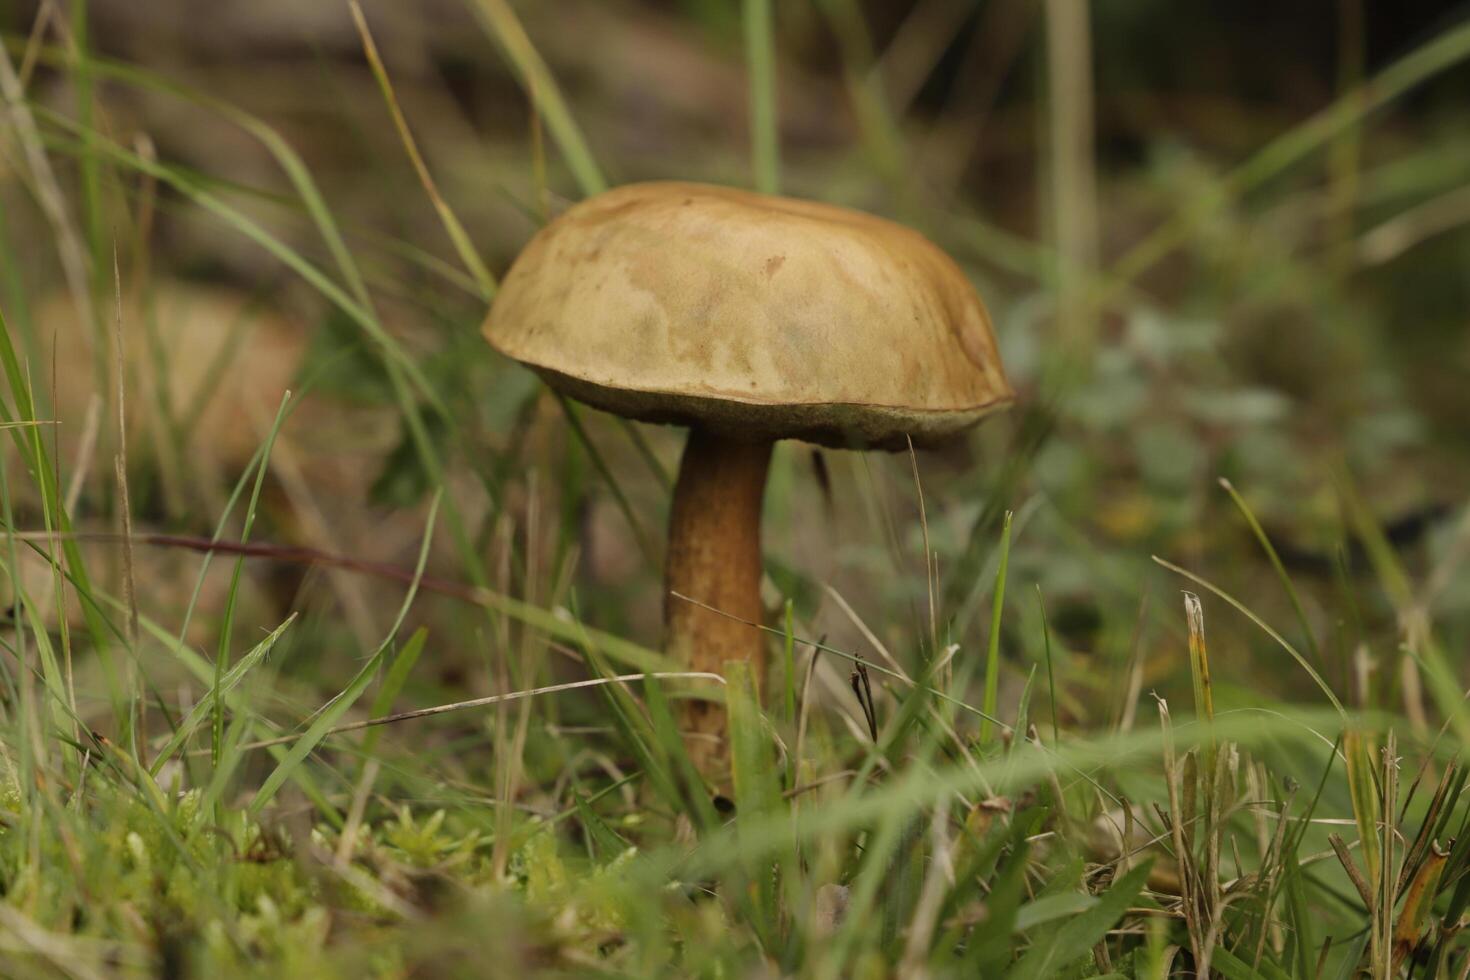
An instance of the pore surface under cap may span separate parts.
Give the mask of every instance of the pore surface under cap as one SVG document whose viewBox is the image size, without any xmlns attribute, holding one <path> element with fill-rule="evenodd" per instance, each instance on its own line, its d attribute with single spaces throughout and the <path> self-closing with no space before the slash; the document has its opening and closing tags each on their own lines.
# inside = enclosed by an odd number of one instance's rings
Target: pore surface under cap
<svg viewBox="0 0 1470 980">
<path fill-rule="evenodd" d="M 800 438 L 837 446 L 933 442 L 966 427 L 1011 398 L 985 307 L 957 266 L 924 236 L 897 224 L 840 207 L 713 186 L 664 182 L 627 185 L 586 200 L 568 210 L 534 237 L 508 272 L 484 326 L 485 334 L 495 348 L 537 370 L 557 389 L 603 409 L 633 418 L 700 426 L 740 439 Z"/>
</svg>

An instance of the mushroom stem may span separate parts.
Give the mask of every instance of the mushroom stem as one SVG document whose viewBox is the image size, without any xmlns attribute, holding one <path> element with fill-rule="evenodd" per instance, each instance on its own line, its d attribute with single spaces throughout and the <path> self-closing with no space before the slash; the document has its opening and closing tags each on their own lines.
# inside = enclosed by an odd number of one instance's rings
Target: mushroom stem
<svg viewBox="0 0 1470 980">
<path fill-rule="evenodd" d="M 665 572 L 665 612 L 666 644 L 669 654 L 692 670 L 723 673 L 725 661 L 746 661 L 758 685 L 765 679 L 766 643 L 763 633 L 749 624 L 762 621 L 760 594 L 762 502 L 772 442 L 739 442 L 694 427 L 686 443 L 672 501 Z M 685 700 L 680 719 L 692 760 L 702 773 L 711 774 L 725 756 L 725 709 L 711 701 Z M 709 609 L 671 594 L 676 592 L 713 608 Z"/>
</svg>

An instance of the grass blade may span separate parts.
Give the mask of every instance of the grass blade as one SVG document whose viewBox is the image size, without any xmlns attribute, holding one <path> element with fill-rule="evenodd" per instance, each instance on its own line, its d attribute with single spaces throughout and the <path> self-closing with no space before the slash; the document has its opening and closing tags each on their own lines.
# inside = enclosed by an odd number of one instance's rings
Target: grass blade
<svg viewBox="0 0 1470 980">
<path fill-rule="evenodd" d="M 1346 710 L 1331 688 L 1318 672 L 1295 647 L 1241 602 L 1210 582 L 1197 575 L 1154 555 L 1153 560 L 1163 567 L 1192 581 L 1221 598 L 1247 617 L 1287 651 L 1307 673 L 1337 711 L 1345 717 Z"/>
<path fill-rule="evenodd" d="M 310 727 L 285 755 L 255 794 L 247 808 L 248 813 L 258 814 L 295 770 L 302 764 L 326 734 L 367 689 L 390 651 L 393 639 L 397 634 L 417 594 L 418 585 L 428 557 L 439 500 L 437 493 L 429 513 L 414 578 L 392 626 L 379 648 L 342 692 L 320 711 Z"/>
<path fill-rule="evenodd" d="M 1052 938 L 1033 947 L 1008 975 L 1013 980 L 1043 980 L 1060 974 L 1064 966 L 1085 956 L 1138 900 L 1152 866 L 1152 861 L 1146 861 L 1133 868 L 1115 882 L 1109 890 L 1099 897 L 1097 903 L 1062 926 Z"/>
<path fill-rule="evenodd" d="M 348 5 L 360 37 L 363 49 L 398 133 L 415 171 L 461 260 L 473 276 L 485 301 L 491 299 L 496 291 L 496 281 L 484 264 L 460 221 L 441 194 L 417 146 L 359 4 L 354 0 Z"/>
<path fill-rule="evenodd" d="M 772 0 L 743 0 L 744 41 L 750 82 L 750 128 L 755 189 L 772 194 L 779 192 L 779 124 L 777 116 L 775 55 L 774 47 Z"/>
<path fill-rule="evenodd" d="M 1003 517 L 1000 557 L 993 595 L 991 626 L 987 649 L 983 710 L 986 716 L 980 726 L 979 742 L 982 747 L 988 745 L 992 737 L 992 724 L 990 719 L 996 717 L 998 704 L 999 646 L 1011 537 L 1012 513 L 1008 510 Z"/>
<path fill-rule="evenodd" d="M 212 762 L 218 767 L 220 760 L 220 752 L 224 731 L 224 702 L 218 688 L 229 665 L 230 639 L 244 564 L 243 554 L 236 559 L 219 630 L 219 643 L 215 663 L 214 689 L 210 698 L 213 704 Z M 248 541 L 257 513 L 270 453 L 287 413 L 292 395 L 288 390 L 283 395 L 277 414 L 260 453 L 254 486 L 245 514 L 241 536 L 241 544 Z"/>
<path fill-rule="evenodd" d="M 213 693 L 221 702 L 229 704 L 231 695 L 245 677 L 264 661 L 280 638 L 296 619 L 294 612 L 291 616 L 230 667 L 228 671 L 215 682 Z M 208 718 L 212 718 L 216 710 L 213 698 L 200 699 L 180 722 L 175 732 L 149 765 L 149 774 L 156 777 L 165 765 L 187 742 L 200 725 Z M 163 642 L 171 642 L 174 637 L 145 620 L 140 620 L 141 625 Z M 198 664 L 203 669 L 203 660 Z"/>
<path fill-rule="evenodd" d="M 1321 653 L 1302 602 L 1293 582 L 1274 546 L 1243 497 L 1228 479 L 1220 478 L 1220 483 L 1243 516 L 1282 583 L 1299 621 L 1309 653 L 1316 664 L 1322 665 Z"/>
<path fill-rule="evenodd" d="M 549 69 L 531 41 L 509 3 L 504 0 L 466 0 L 479 15 L 490 33 L 502 46 L 537 111 L 552 134 L 584 196 L 592 196 L 608 188 L 607 182 L 591 153 L 586 141 Z"/>
<path fill-rule="evenodd" d="M 387 715 L 397 697 L 406 683 L 424 648 L 428 634 L 421 630 L 414 633 L 393 661 L 373 701 L 369 713 L 370 719 L 380 719 Z M 366 756 L 370 757 L 383 730 L 379 727 L 371 727 L 364 738 L 361 751 Z"/>
</svg>

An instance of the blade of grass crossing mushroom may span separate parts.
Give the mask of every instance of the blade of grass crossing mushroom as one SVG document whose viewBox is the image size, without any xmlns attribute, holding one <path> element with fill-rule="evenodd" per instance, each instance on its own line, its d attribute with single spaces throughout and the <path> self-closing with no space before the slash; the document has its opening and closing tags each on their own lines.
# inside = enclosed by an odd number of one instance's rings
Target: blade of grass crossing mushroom
<svg viewBox="0 0 1470 980">
<path fill-rule="evenodd" d="M 998 704 L 999 658 L 999 645 L 1004 603 L 1004 594 L 1007 575 L 1011 539 L 1012 513 L 1008 510 L 1003 518 L 999 563 L 993 592 L 991 625 L 987 648 L 985 681 L 983 699 L 983 710 L 986 716 L 980 725 L 979 744 L 984 748 L 992 739 L 992 725 L 990 719 L 996 717 Z"/>
<path fill-rule="evenodd" d="M 752 162 L 755 188 L 764 193 L 774 194 L 779 192 L 779 124 L 777 116 L 775 53 L 772 0 L 743 0 L 742 8 L 744 43 L 750 86 L 750 123 Z"/>
<path fill-rule="evenodd" d="M 420 588 L 467 602 L 509 617 L 546 634 L 575 644 L 594 643 L 602 656 L 645 672 L 677 672 L 677 665 L 667 656 L 615 635 L 585 626 L 563 607 L 548 609 L 486 588 L 424 577 Z M 286 548 L 265 544 L 245 545 L 208 538 L 162 535 L 139 536 L 145 543 L 204 552 L 207 558 L 216 552 L 333 566 L 407 583 L 413 581 L 412 570 L 381 563 L 365 562 L 314 549 Z M 254 472 L 253 463 L 246 471 L 224 511 L 228 514 Z M 123 608 L 102 593 L 83 599 L 97 609 L 105 602 L 121 612 Z M 35 536 L 22 533 L 5 535 L 8 539 L 31 542 L 52 537 L 42 531 Z M 185 647 L 180 636 L 167 636 L 167 642 L 177 649 Z M 831 650 L 844 658 L 856 659 L 852 654 Z M 110 540 L 110 536 L 72 536 Z M 799 638 L 798 643 L 822 646 Z M 68 576 L 67 581 L 75 588 L 76 582 Z M 971 713 L 979 710 L 962 704 Z M 874 666 L 877 670 L 893 673 L 885 668 Z M 223 521 L 215 534 L 222 533 Z"/>
<path fill-rule="evenodd" d="M 914 484 L 916 500 L 918 504 L 928 604 L 928 643 L 927 658 L 939 657 L 938 624 L 935 590 L 936 586 L 935 564 L 937 560 L 931 548 L 926 509 L 917 458 L 911 438 L 906 437 Z"/>
<path fill-rule="evenodd" d="M 578 409 L 567 397 L 559 392 L 554 392 L 572 431 L 600 474 L 607 483 L 645 558 L 652 565 L 657 565 L 657 552 L 649 536 L 634 512 L 624 491 L 599 450 L 583 426 Z"/>
<path fill-rule="evenodd" d="M 466 0 L 490 33 L 500 44 L 561 151 L 566 163 L 584 196 L 591 196 L 607 189 L 608 184 L 592 155 L 584 137 L 550 71 L 507 0 Z"/>
<path fill-rule="evenodd" d="M 797 715 L 794 609 L 794 601 L 788 598 L 784 605 L 784 623 L 782 672 L 783 690 L 783 710 L 782 721 L 789 726 L 795 724 Z"/>
<path fill-rule="evenodd" d="M 676 812 L 683 810 L 689 803 L 671 769 L 658 732 L 672 727 L 671 722 L 659 717 L 658 729 L 654 729 L 639 710 L 635 700 L 621 683 L 608 683 L 598 687 L 612 711 L 614 725 L 620 732 L 642 771 L 663 801 Z M 701 810 L 694 809 L 695 819 L 704 826 L 708 815 Z M 593 666 L 603 680 L 615 676 L 601 666 Z M 598 665 L 597 656 L 589 654 L 589 664 Z"/>
<path fill-rule="evenodd" d="M 666 494 L 672 492 L 674 481 L 668 470 L 654 453 L 638 424 L 627 418 L 617 417 L 617 422 L 634 446 L 640 457 Z"/>
<path fill-rule="evenodd" d="M 251 815 L 258 814 L 295 770 L 302 764 L 326 734 L 367 689 L 390 652 L 393 642 L 417 595 L 419 581 L 427 561 L 442 490 L 437 492 L 431 504 L 413 582 L 409 588 L 395 620 L 379 648 L 343 691 L 321 710 L 307 731 L 290 748 L 261 786 L 246 808 Z"/>
<path fill-rule="evenodd" d="M 620 733 L 656 792 L 676 813 L 687 804 L 658 732 L 642 712 L 632 694 L 620 683 L 606 683 L 598 686 L 605 702 L 612 711 L 614 725 Z M 615 677 L 596 641 L 595 635 L 579 625 L 579 642 L 591 670 L 601 679 L 606 680 Z M 659 717 L 657 724 L 661 728 L 673 729 L 672 717 Z M 695 818 L 703 822 L 706 815 L 696 809 Z M 677 739 L 678 734 L 676 730 L 670 733 Z"/>
<path fill-rule="evenodd" d="M 797 638 L 796 642 L 833 655 L 909 686 L 919 683 L 898 672 L 875 661 L 865 659 L 855 654 L 827 644 L 824 635 L 822 639 Z M 956 707 L 983 719 L 988 719 L 992 724 L 1010 731 L 1010 726 L 996 717 L 934 687 L 926 687 L 927 693 Z M 680 600 L 692 603 L 720 615 L 731 615 L 699 600 L 678 592 L 672 592 L 671 595 Z M 759 623 L 740 620 L 751 627 L 778 637 L 784 635 L 782 630 Z"/>
<path fill-rule="evenodd" d="M 470 593 L 473 601 L 561 639 L 596 649 L 598 654 L 644 671 L 678 671 L 678 665 L 664 655 L 610 633 L 586 627 L 574 614 L 569 618 L 564 610 L 547 610 L 488 589 L 476 588 Z"/>
<path fill-rule="evenodd" d="M 754 679 L 747 662 L 731 661 L 725 664 L 726 700 L 729 719 L 728 729 L 731 746 L 731 764 L 737 823 L 756 821 L 779 812 L 783 805 L 777 778 L 776 752 L 757 698 Z M 779 929 L 778 895 L 774 871 L 770 864 L 757 859 L 745 866 L 757 913 L 756 921 L 763 941 L 771 949 Z"/>
<path fill-rule="evenodd" d="M 651 674 L 644 674 L 644 694 L 651 736 L 670 768 L 684 794 L 683 804 L 700 831 L 707 832 L 717 827 L 720 819 L 705 785 L 688 753 L 659 678 Z"/>
<path fill-rule="evenodd" d="M 723 682 L 723 676 L 702 672 L 671 672 L 667 673 L 638 673 L 606 676 L 516 691 L 373 717 L 336 725 L 327 735 L 336 735 L 376 728 L 405 721 L 427 718 L 455 712 L 506 704 L 557 693 L 584 690 L 589 688 L 647 680 L 686 679 Z M 286 745 L 297 740 L 300 736 L 294 734 L 250 742 L 242 747 L 252 750 Z M 264 719 L 257 715 L 257 724 Z"/>
</svg>

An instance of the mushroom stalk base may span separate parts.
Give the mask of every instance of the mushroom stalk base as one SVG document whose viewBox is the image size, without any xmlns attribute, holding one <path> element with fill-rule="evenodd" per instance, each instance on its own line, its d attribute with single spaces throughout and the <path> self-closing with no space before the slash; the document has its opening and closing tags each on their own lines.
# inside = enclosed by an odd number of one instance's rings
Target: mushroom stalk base
<svg viewBox="0 0 1470 980">
<path fill-rule="evenodd" d="M 764 681 L 767 643 L 763 631 L 749 624 L 761 622 L 761 518 L 763 494 L 772 447 L 771 442 L 739 442 L 693 428 L 686 443 L 672 501 L 665 573 L 665 619 L 667 652 L 690 670 L 722 674 L 726 661 L 747 661 L 758 686 Z M 707 776 L 713 776 L 726 757 L 726 715 L 722 705 L 693 699 L 682 702 L 679 719 L 693 763 Z M 671 593 L 698 600 L 701 606 Z"/>
</svg>

